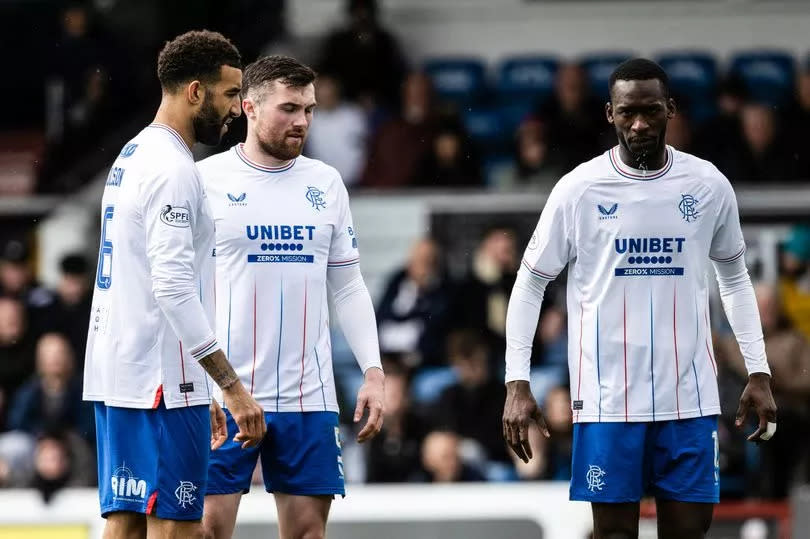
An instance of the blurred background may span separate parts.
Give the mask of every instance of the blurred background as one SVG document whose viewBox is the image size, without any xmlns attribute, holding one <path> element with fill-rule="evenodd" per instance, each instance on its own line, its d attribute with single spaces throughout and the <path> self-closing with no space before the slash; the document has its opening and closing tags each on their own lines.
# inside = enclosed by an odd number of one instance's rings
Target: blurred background
<svg viewBox="0 0 810 539">
<path fill-rule="evenodd" d="M 152 119 L 160 97 L 155 57 L 165 41 L 186 30 L 206 28 L 223 32 L 238 46 L 246 63 L 272 52 L 293 55 L 317 68 L 318 107 L 304 154 L 336 166 L 350 190 L 364 276 L 374 298 L 387 381 L 385 428 L 367 446 L 356 445 L 350 415 L 362 377 L 337 324 L 333 324 L 333 359 L 343 411 L 344 459 L 350 498 L 334 503 L 330 537 L 586 537 L 591 523 L 588 506 L 567 501 L 571 443 L 564 274 L 547 289 L 532 358 L 532 390 L 544 409 L 552 435 L 548 441 L 533 432 L 535 458 L 528 466 L 514 460 L 502 440 L 504 324 L 507 302 L 523 250 L 551 187 L 567 170 L 615 145 L 615 135 L 604 117 L 608 76 L 619 62 L 639 54 L 657 60 L 668 72 L 679 111 L 668 126 L 668 144 L 714 162 L 735 186 L 748 247 L 746 257 L 756 288 L 779 413 L 779 434 L 765 446 L 748 445 L 732 421 L 746 379 L 744 365 L 716 295 L 711 306 L 722 408 L 720 435 L 721 498 L 711 538 L 810 537 L 810 204 L 810 4 L 804 0 L 613 1 L 609 0 L 206 0 L 164 2 L 159 0 L 3 0 L 0 5 L 5 113 L 0 117 L 0 537 L 96 537 L 99 529 L 92 408 L 81 402 L 81 374 L 98 244 L 98 206 L 108 168 L 124 143 Z M 246 500 L 236 537 L 265 537 L 275 532 L 271 503 L 258 488 Z M 194 147 L 197 159 L 228 148 L 245 137 L 244 118 L 238 119 L 218 148 Z M 642 536 L 655 538 L 654 506 L 644 503 Z"/>
</svg>

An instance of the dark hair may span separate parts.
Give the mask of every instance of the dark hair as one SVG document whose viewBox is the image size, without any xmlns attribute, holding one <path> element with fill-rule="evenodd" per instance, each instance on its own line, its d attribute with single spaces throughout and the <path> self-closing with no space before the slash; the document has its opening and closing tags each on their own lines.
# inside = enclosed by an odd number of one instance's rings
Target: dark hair
<svg viewBox="0 0 810 539">
<path fill-rule="evenodd" d="M 244 71 L 242 86 L 242 97 L 246 96 L 251 88 L 257 88 L 277 80 L 287 86 L 302 87 L 314 82 L 317 73 L 308 66 L 291 57 L 282 55 L 272 55 L 263 57 L 248 65 Z"/>
<path fill-rule="evenodd" d="M 219 81 L 221 66 L 225 65 L 240 69 L 242 66 L 240 54 L 234 45 L 220 33 L 204 30 L 187 32 L 166 43 L 159 54 L 157 69 L 158 77 L 164 90 L 175 91 L 181 84 L 195 80 L 208 83 Z"/>
<path fill-rule="evenodd" d="M 630 81 L 635 80 L 649 80 L 656 79 L 660 81 L 663 90 L 667 99 L 670 95 L 669 84 L 669 78 L 665 71 L 656 63 L 650 60 L 642 58 L 634 58 L 626 61 L 620 64 L 612 73 L 609 80 L 609 91 L 611 91 L 617 81 L 620 80 Z"/>
</svg>

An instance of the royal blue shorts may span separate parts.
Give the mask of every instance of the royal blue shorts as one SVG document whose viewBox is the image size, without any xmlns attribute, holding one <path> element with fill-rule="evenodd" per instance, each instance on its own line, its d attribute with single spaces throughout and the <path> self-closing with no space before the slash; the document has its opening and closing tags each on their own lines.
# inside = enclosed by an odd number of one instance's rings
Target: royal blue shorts
<svg viewBox="0 0 810 539">
<path fill-rule="evenodd" d="M 243 449 L 233 439 L 238 430 L 230 413 L 226 409 L 228 440 L 218 449 L 211 453 L 208 475 L 208 494 L 228 494 L 249 491 L 252 474 L 260 457 L 266 492 L 277 492 L 296 495 L 345 495 L 345 489 L 337 412 L 264 412 L 267 429 L 266 437 L 258 447 Z"/>
<path fill-rule="evenodd" d="M 105 406 L 103 402 L 95 402 L 99 489 L 101 512 L 104 517 L 113 512 L 127 511 L 153 515 L 161 519 L 176 520 L 201 520 L 203 512 L 203 501 L 206 490 L 208 460 L 210 451 L 210 417 L 207 405 L 167 409 L 162 401 L 157 409 L 136 409 Z"/>
<path fill-rule="evenodd" d="M 689 419 L 655 422 L 621 423 L 578 423 L 574 425 L 573 439 L 572 478 L 570 488 L 570 499 L 601 503 L 638 502 L 645 494 L 667 500 L 703 503 L 719 503 L 719 480 L 717 415 Z"/>
</svg>

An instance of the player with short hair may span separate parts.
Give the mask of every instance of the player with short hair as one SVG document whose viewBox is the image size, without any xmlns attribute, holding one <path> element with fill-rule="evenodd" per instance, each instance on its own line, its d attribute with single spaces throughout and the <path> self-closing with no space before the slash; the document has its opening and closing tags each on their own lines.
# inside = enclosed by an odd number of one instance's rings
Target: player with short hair
<svg viewBox="0 0 810 539">
<path fill-rule="evenodd" d="M 213 332 L 214 222 L 190 148 L 197 141 L 216 145 L 232 119 L 240 114 L 241 58 L 235 47 L 219 33 L 194 30 L 167 42 L 158 58 L 158 73 L 163 95 L 155 120 L 124 146 L 109 173 L 102 199 L 100 249 L 89 328 L 84 377 L 84 400 L 95 401 L 100 502 L 106 538 L 153 537 L 200 537 L 202 506 L 206 484 L 209 451 L 225 442 L 224 413 L 212 400 L 206 371 L 222 391 L 225 404 L 237 419 L 239 431 L 235 438 L 246 447 L 259 443 L 265 431 L 260 408 L 236 376 Z"/>
<path fill-rule="evenodd" d="M 315 106 L 314 71 L 291 57 L 269 55 L 248 66 L 244 72 L 242 105 L 247 119 L 247 141 L 199 163 L 216 222 L 217 312 L 218 339 L 224 344 L 239 376 L 264 409 L 268 432 L 260 448 L 244 452 L 227 442 L 211 459 L 203 525 L 209 537 L 231 538 L 242 493 L 249 490 L 251 475 L 260 457 L 266 490 L 273 493 L 278 511 L 280 535 L 283 539 L 323 537 L 332 497 L 345 492 L 338 423 L 338 406 L 331 360 L 328 297 L 333 298 L 337 318 L 366 378 L 358 394 L 354 420 L 359 421 L 366 406 L 370 417 L 358 436 L 360 443 L 376 436 L 382 425 L 384 375 L 381 366 L 374 310 L 360 271 L 358 246 L 347 191 L 337 170 L 321 162 L 301 155 Z"/>
<path fill-rule="evenodd" d="M 507 395 L 503 419 L 504 435 L 514 452 L 527 463 L 532 456 L 527 427 L 534 420 L 548 437 L 544 421 L 529 388 L 529 358 L 545 287 L 568 265 L 569 368 L 574 430 L 570 499 L 592 502 L 595 538 L 638 538 L 639 502 L 645 492 L 656 496 L 659 538 L 703 538 L 712 520 L 713 505 L 719 501 L 717 418 L 720 408 L 709 316 L 708 260 L 714 264 L 724 309 L 745 358 L 749 379 L 741 398 L 736 423 L 742 426 L 751 408 L 759 415 L 759 428 L 747 439 L 754 441 L 768 440 L 776 430 L 776 413 L 757 306 L 743 256 L 745 249 L 734 192 L 728 180 L 710 163 L 665 145 L 667 121 L 675 115 L 675 104 L 669 94 L 667 74 L 656 64 L 646 59 L 633 59 L 621 64 L 610 77 L 606 116 L 616 129 L 619 145 L 566 174 L 552 190 L 527 249 L 508 305 L 506 368 Z"/>
</svg>

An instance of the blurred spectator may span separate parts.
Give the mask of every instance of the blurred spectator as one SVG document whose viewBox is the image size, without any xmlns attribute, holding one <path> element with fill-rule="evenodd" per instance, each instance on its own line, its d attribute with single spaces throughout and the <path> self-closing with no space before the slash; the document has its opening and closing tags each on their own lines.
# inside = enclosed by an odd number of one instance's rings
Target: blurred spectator
<svg viewBox="0 0 810 539">
<path fill-rule="evenodd" d="M 427 187 L 472 187 L 481 186 L 483 178 L 477 151 L 472 144 L 464 128 L 456 118 L 447 118 L 437 130 L 431 149 L 417 174 L 416 184 Z"/>
<path fill-rule="evenodd" d="M 82 399 L 82 385 L 75 372 L 73 354 L 69 343 L 65 337 L 57 333 L 49 333 L 42 336 L 37 344 L 36 357 L 36 375 L 16 392 L 9 408 L 8 425 L 10 429 L 24 431 L 35 435 L 53 428 L 69 428 L 75 430 L 88 440 L 93 440 L 94 431 L 92 410 Z"/>
<path fill-rule="evenodd" d="M 26 308 L 28 320 L 28 325 L 33 335 L 37 336 L 47 330 L 53 322 L 55 299 L 54 294 L 35 280 L 29 264 L 29 251 L 23 242 L 16 240 L 11 240 L 4 247 L 0 261 L 0 296 L 12 297 L 20 300 Z"/>
<path fill-rule="evenodd" d="M 384 358 L 384 370 L 386 374 L 385 391 L 384 421 L 382 430 L 379 435 L 370 441 L 367 463 L 367 481 L 371 483 L 383 483 L 413 481 L 417 479 L 421 471 L 420 448 L 427 431 L 425 423 L 412 409 L 409 397 L 410 386 L 408 373 L 405 367 L 398 363 L 389 361 Z"/>
<path fill-rule="evenodd" d="M 432 431 L 425 439 L 422 445 L 422 464 L 426 472 L 425 478 L 429 482 L 457 482 L 484 481 L 483 475 L 474 468 L 464 463 L 460 455 L 460 445 L 461 441 L 458 435 L 449 431 Z"/>
<path fill-rule="evenodd" d="M 565 64 L 560 67 L 556 75 L 554 95 L 538 109 L 537 114 L 546 127 L 549 140 L 549 150 L 554 158 L 566 172 L 583 162 L 595 157 L 600 151 L 600 134 L 609 130 L 605 119 L 604 104 L 590 94 L 587 76 L 582 67 L 576 64 Z"/>
<path fill-rule="evenodd" d="M 381 26 L 378 20 L 378 4 L 376 0 L 346 0 L 346 11 L 349 17 L 348 25 L 331 33 L 324 41 L 317 66 L 319 72 L 334 76 L 341 82 L 348 98 L 358 101 L 368 110 L 381 106 L 386 107 L 395 107 L 398 100 L 400 86 L 407 70 L 407 64 L 394 36 L 387 30 Z"/>
<path fill-rule="evenodd" d="M 810 151 L 808 151 L 807 141 L 810 140 L 810 63 L 805 63 L 802 69 L 797 73 L 795 99 L 793 105 L 788 108 L 784 116 L 785 121 L 786 139 L 792 147 L 794 157 L 797 161 L 797 173 L 800 180 L 810 180 Z"/>
<path fill-rule="evenodd" d="M 458 286 L 453 305 L 451 320 L 454 328 L 467 328 L 479 331 L 486 336 L 491 350 L 495 353 L 493 360 L 501 366 L 497 358 L 501 358 L 505 348 L 505 322 L 507 305 L 518 269 L 519 259 L 514 231 L 508 227 L 494 226 L 485 232 L 474 254 L 469 274 Z"/>
<path fill-rule="evenodd" d="M 791 230 L 790 235 L 782 250 L 781 259 L 780 293 L 786 315 L 793 326 L 803 334 L 805 338 L 810 339 L 810 225 L 797 225 Z"/>
<path fill-rule="evenodd" d="M 666 143 L 680 151 L 689 153 L 693 153 L 692 146 L 692 128 L 687 113 L 682 110 L 678 110 L 671 120 L 667 123 L 666 132 Z"/>
<path fill-rule="evenodd" d="M 399 116 L 382 124 L 377 132 L 372 138 L 368 161 L 361 180 L 362 185 L 370 187 L 407 187 L 416 184 L 420 166 L 430 153 L 435 135 L 436 111 L 434 107 L 433 92 L 430 79 L 424 73 L 411 73 L 404 82 L 401 110 Z"/>
<path fill-rule="evenodd" d="M 27 330 L 25 312 L 23 306 L 19 301 L 9 298 L 0 297 L 0 431 L 4 430 L 7 409 L 12 398 L 18 387 L 34 372 L 33 359 L 34 342 Z"/>
<path fill-rule="evenodd" d="M 495 171 L 493 183 L 499 189 L 536 189 L 549 192 L 566 171 L 557 158 L 549 149 L 547 129 L 547 125 L 537 118 L 532 116 L 523 121 L 518 128 L 516 135 L 514 163 Z"/>
<path fill-rule="evenodd" d="M 749 103 L 743 106 L 740 116 L 743 145 L 736 151 L 727 153 L 715 164 L 734 182 L 746 182 L 761 185 L 791 181 L 796 179 L 797 163 L 779 130 L 778 119 L 773 109 L 763 104 Z"/>
<path fill-rule="evenodd" d="M 95 477 L 94 468 L 92 461 L 88 462 L 83 454 L 77 454 L 69 434 L 58 431 L 53 431 L 42 434 L 37 441 L 34 456 L 34 476 L 28 486 L 40 491 L 47 504 L 61 488 L 88 486 L 93 485 Z"/>
<path fill-rule="evenodd" d="M 406 267 L 396 272 L 389 280 L 377 309 L 380 346 L 384 353 L 401 353 L 406 355 L 406 363 L 410 366 L 442 363 L 443 340 L 446 333 L 450 296 L 442 269 L 438 245 L 432 239 L 426 238 L 418 241 L 412 248 Z"/>
<path fill-rule="evenodd" d="M 33 458 L 35 443 L 34 439 L 28 434 L 20 432 L 7 432 L 0 434 L 0 488 L 6 488 L 23 487 L 30 483 L 33 473 Z"/>
<path fill-rule="evenodd" d="M 64 334 L 68 338 L 75 354 L 77 371 L 83 366 L 92 298 L 91 282 L 92 284 L 91 269 L 86 258 L 79 254 L 69 254 L 61 259 L 61 276 L 56 291 L 55 319 L 53 328 Z"/>
<path fill-rule="evenodd" d="M 443 391 L 436 405 L 435 415 L 441 427 L 453 431 L 461 437 L 475 441 L 484 451 L 486 460 L 510 461 L 504 444 L 502 425 L 503 405 L 506 393 L 502 380 L 497 379 L 491 374 L 488 344 L 478 332 L 471 330 L 462 330 L 451 333 L 447 340 L 447 347 L 449 362 L 457 374 L 458 382 Z"/>
<path fill-rule="evenodd" d="M 358 105 L 344 101 L 341 95 L 340 83 L 334 78 L 328 75 L 319 75 L 315 85 L 317 106 L 315 113 L 315 119 L 310 128 L 307 143 L 307 152 L 310 157 L 318 159 L 336 168 L 347 186 L 354 185 L 359 179 L 365 164 L 368 132 L 368 128 L 365 115 Z"/>
<path fill-rule="evenodd" d="M 98 136 L 120 116 L 113 113 L 115 92 L 110 92 L 111 68 L 115 63 L 112 43 L 93 23 L 93 14 L 85 2 L 70 1 L 64 9 L 61 18 L 62 33 L 49 57 L 49 79 L 47 93 L 47 133 L 51 145 L 43 176 L 44 181 L 50 183 L 44 189 L 52 190 L 66 187 L 52 185 L 53 175 L 58 174 L 84 153 Z"/>
<path fill-rule="evenodd" d="M 739 76 L 731 75 L 721 80 L 718 86 L 716 102 L 717 108 L 717 115 L 703 124 L 697 131 L 695 138 L 695 151 L 697 155 L 712 162 L 733 181 L 737 180 L 729 174 L 735 171 L 728 171 L 723 168 L 727 162 L 736 154 L 743 145 L 740 123 L 740 117 L 741 111 L 748 99 L 748 93 L 744 82 Z"/>
<path fill-rule="evenodd" d="M 785 498 L 794 482 L 807 482 L 810 478 L 807 466 L 810 462 L 806 448 L 810 445 L 810 344 L 799 332 L 792 328 L 782 312 L 777 289 L 767 284 L 758 284 L 755 289 L 764 336 L 766 353 L 771 368 L 773 393 L 779 410 L 779 433 L 771 442 L 762 445 L 764 465 L 761 475 L 763 494 L 778 498 Z M 738 345 L 732 336 L 722 340 L 719 354 L 737 374 L 742 379 L 748 379 L 745 364 Z M 802 476 L 797 475 L 797 470 L 802 470 Z"/>
</svg>

